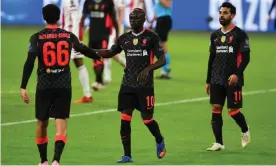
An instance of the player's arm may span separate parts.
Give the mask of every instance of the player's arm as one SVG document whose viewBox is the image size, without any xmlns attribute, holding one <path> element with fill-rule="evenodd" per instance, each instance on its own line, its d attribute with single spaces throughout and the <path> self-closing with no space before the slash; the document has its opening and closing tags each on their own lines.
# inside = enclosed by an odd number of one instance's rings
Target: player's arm
<svg viewBox="0 0 276 166">
<path fill-rule="evenodd" d="M 170 8 L 171 6 L 171 0 L 159 0 L 159 1 L 162 6 L 166 8 Z"/>
<path fill-rule="evenodd" d="M 116 38 L 118 38 L 119 34 L 119 28 L 117 19 L 116 14 L 115 7 L 113 1 L 110 1 L 110 16 L 114 27 L 116 32 Z"/>
<path fill-rule="evenodd" d="M 273 0 L 273 2 L 269 11 L 269 17 L 271 14 L 273 9 L 276 5 L 276 0 Z"/>
<path fill-rule="evenodd" d="M 137 79 L 140 83 L 144 84 L 148 78 L 148 75 L 149 71 L 155 70 L 160 68 L 161 67 L 165 65 L 166 61 L 164 51 L 159 38 L 157 35 L 153 35 L 153 37 L 151 39 L 152 48 L 153 54 L 157 57 L 157 61 L 154 63 L 150 65 L 140 72 Z"/>
<path fill-rule="evenodd" d="M 89 14 L 88 4 L 88 0 L 85 0 L 82 12 L 82 14 L 79 25 L 79 37 L 81 41 L 83 37 L 83 28 L 85 19 L 87 15 L 88 14 Z"/>
<path fill-rule="evenodd" d="M 212 67 L 216 54 L 215 46 L 214 44 L 214 40 L 212 36 L 211 36 L 210 40 L 209 55 L 208 66 L 207 71 L 207 75 L 206 84 L 210 84 L 211 78 Z"/>
<path fill-rule="evenodd" d="M 213 35 L 211 35 L 210 42 L 209 53 L 210 51 L 209 56 L 207 71 L 207 74 L 206 85 L 205 89 L 207 94 L 210 95 L 210 88 L 211 76 L 213 63 L 215 59 L 216 55 L 216 53 L 214 41 Z"/>
<path fill-rule="evenodd" d="M 124 4 L 120 4 L 120 6 L 118 8 L 118 12 L 119 14 L 118 19 L 118 23 L 120 26 L 124 26 L 123 25 L 125 14 L 125 8 Z"/>
<path fill-rule="evenodd" d="M 151 38 L 152 43 L 153 53 L 157 58 L 157 61 L 154 63 L 148 66 L 148 69 L 149 71 L 158 69 L 165 65 L 166 63 L 165 55 L 164 52 L 161 42 L 160 38 L 156 35 L 153 35 L 152 40 Z"/>
<path fill-rule="evenodd" d="M 35 34 L 36 35 L 32 35 L 29 41 L 29 46 L 28 55 L 24 65 L 22 78 L 21 85 L 21 89 L 26 89 L 29 79 L 32 73 L 34 67 L 34 63 L 37 55 L 37 35 Z"/>
<path fill-rule="evenodd" d="M 250 52 L 249 39 L 246 33 L 244 31 L 243 34 L 241 36 L 241 40 L 240 49 L 242 57 L 242 60 L 239 66 L 235 72 L 233 73 L 239 77 L 241 77 L 246 68 L 249 63 L 250 59 Z"/>
<path fill-rule="evenodd" d="M 112 46 L 110 50 L 106 49 L 98 49 L 94 51 L 98 52 L 99 55 L 104 58 L 111 58 L 116 55 L 120 53 L 122 50 L 121 46 L 120 46 L 117 44 L 116 44 Z"/>
<path fill-rule="evenodd" d="M 22 77 L 21 86 L 20 85 L 21 91 L 21 96 L 23 101 L 28 104 L 30 101 L 29 97 L 28 96 L 26 88 L 30 77 L 32 73 L 34 67 L 34 63 L 37 55 L 37 34 L 33 34 L 35 35 L 32 35 L 29 41 L 29 44 L 28 55 L 24 65 Z"/>
<path fill-rule="evenodd" d="M 101 58 L 94 50 L 79 42 L 78 38 L 72 33 L 71 32 L 71 36 L 73 43 L 73 47 L 75 50 L 76 51 L 81 53 L 87 57 L 93 59 L 101 59 Z"/>
</svg>

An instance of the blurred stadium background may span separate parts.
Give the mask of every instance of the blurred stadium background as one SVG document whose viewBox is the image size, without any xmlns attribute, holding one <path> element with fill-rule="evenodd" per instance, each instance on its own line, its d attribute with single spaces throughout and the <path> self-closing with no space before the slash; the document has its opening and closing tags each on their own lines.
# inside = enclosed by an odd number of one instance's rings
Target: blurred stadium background
<svg viewBox="0 0 276 166">
<path fill-rule="evenodd" d="M 244 111 L 252 132 L 252 144 L 246 149 L 241 149 L 240 142 L 240 132 L 233 120 L 224 112 L 224 135 L 226 151 L 212 153 L 204 151 L 214 141 L 210 124 L 211 108 L 204 90 L 208 57 L 209 38 L 210 32 L 220 27 L 218 20 L 219 5 L 225 0 L 173 0 L 173 30 L 169 38 L 169 45 L 172 62 L 172 79 L 164 81 L 156 80 L 156 107 L 155 115 L 165 136 L 168 152 L 166 157 L 162 160 L 158 160 L 155 156 L 155 145 L 152 137 L 144 126 L 137 111 L 135 114 L 132 126 L 133 159 L 135 164 L 161 165 L 196 164 L 215 164 L 240 165 L 247 164 L 276 165 L 276 148 L 275 144 L 276 132 L 275 128 L 276 124 L 275 116 L 276 100 L 276 35 L 273 28 L 273 21 L 268 21 L 268 13 L 272 0 L 230 0 L 237 8 L 236 25 L 240 27 L 249 33 L 252 52 L 251 61 L 245 73 L 244 104 Z M 1 125 L 1 164 L 23 165 L 33 165 L 38 163 L 39 157 L 35 143 L 34 96 L 36 81 L 36 74 L 34 70 L 28 86 L 31 102 L 28 106 L 21 101 L 19 89 L 24 61 L 27 55 L 28 40 L 31 35 L 42 28 L 44 24 L 41 13 L 42 6 L 49 3 L 60 5 L 61 0 L 1 0 Z M 75 165 L 88 164 L 113 164 L 122 154 L 119 133 L 120 115 L 116 113 L 117 97 L 123 71 L 117 63 L 113 63 L 113 82 L 100 92 L 93 92 L 95 103 L 79 105 L 73 104 L 71 111 L 72 117 L 69 122 L 68 143 L 63 154 L 62 164 L 71 164 Z M 79 97 L 82 93 L 76 70 L 72 64 L 73 82 L 73 99 Z M 149 18 L 153 17 L 153 0 L 146 0 L 147 12 Z M 89 70 L 90 78 L 94 80 L 91 61 L 87 58 L 85 62 Z M 54 142 L 54 126 L 52 122 L 49 128 L 49 140 Z M 49 144 L 48 149 L 48 157 L 53 155 L 53 144 Z M 126 7 L 126 16 L 131 9 Z M 275 18 L 275 8 L 271 18 Z M 127 16 L 124 25 L 128 26 Z M 126 0 L 128 4 L 133 0 Z"/>
</svg>

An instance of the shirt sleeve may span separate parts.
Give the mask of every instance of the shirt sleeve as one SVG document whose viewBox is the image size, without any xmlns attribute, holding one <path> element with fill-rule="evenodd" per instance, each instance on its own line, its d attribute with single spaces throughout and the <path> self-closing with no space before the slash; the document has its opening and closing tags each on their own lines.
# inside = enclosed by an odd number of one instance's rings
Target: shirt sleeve
<svg viewBox="0 0 276 166">
<path fill-rule="evenodd" d="M 123 49 L 121 45 L 122 44 L 122 40 L 123 36 L 120 36 L 116 42 L 111 48 L 111 50 L 110 48 L 111 52 L 114 52 L 118 54 L 121 53 L 121 52 Z"/>
<path fill-rule="evenodd" d="M 22 77 L 21 86 L 19 86 L 23 89 L 26 89 L 28 82 L 34 67 L 34 63 L 37 55 L 38 46 L 37 48 L 37 35 L 35 34 L 31 36 L 29 40 L 28 55 L 24 65 Z"/>
<path fill-rule="evenodd" d="M 241 32 L 240 38 L 241 36 L 240 41 L 240 51 L 243 52 L 250 52 L 250 48 L 249 39 L 248 35 L 244 32 L 242 34 Z"/>
<path fill-rule="evenodd" d="M 151 42 L 152 40 L 152 50 L 155 56 L 158 58 L 163 54 L 164 54 L 164 52 L 161 42 L 160 38 L 155 34 L 156 35 L 153 35 Z"/>
<path fill-rule="evenodd" d="M 210 51 L 209 57 L 207 71 L 207 77 L 206 82 L 208 85 L 211 81 L 212 66 L 215 59 L 216 53 L 214 40 L 213 35 L 211 35 L 210 40 L 209 53 Z"/>
</svg>

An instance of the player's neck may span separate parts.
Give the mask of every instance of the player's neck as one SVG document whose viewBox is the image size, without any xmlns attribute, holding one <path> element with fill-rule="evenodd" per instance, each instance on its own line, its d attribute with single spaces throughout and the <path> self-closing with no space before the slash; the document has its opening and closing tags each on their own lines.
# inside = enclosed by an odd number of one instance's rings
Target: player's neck
<svg viewBox="0 0 276 166">
<path fill-rule="evenodd" d="M 58 23 L 54 24 L 46 24 L 46 28 L 51 29 L 57 29 L 59 27 L 58 24 Z"/>
<path fill-rule="evenodd" d="M 136 29 L 132 29 L 133 34 L 137 36 L 141 34 L 141 32 L 142 34 L 144 30 L 143 27 L 142 28 Z"/>
<path fill-rule="evenodd" d="M 223 32 L 228 32 L 232 30 L 235 26 L 233 23 L 228 24 L 230 25 L 222 26 L 221 29 Z"/>
</svg>

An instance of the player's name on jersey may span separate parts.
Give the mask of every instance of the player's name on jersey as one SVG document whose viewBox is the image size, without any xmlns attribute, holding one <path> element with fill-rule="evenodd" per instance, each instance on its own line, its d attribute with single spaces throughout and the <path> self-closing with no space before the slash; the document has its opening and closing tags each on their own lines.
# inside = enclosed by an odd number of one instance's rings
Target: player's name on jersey
<svg viewBox="0 0 276 166">
<path fill-rule="evenodd" d="M 216 46 L 216 53 L 233 53 L 233 47 L 231 46 Z"/>
<path fill-rule="evenodd" d="M 134 50 L 127 50 L 127 54 L 125 55 L 130 56 L 148 56 L 147 50 L 136 49 Z"/>
<path fill-rule="evenodd" d="M 90 13 L 90 17 L 95 18 L 104 18 L 105 15 L 104 12 L 97 11 L 93 11 Z"/>
<path fill-rule="evenodd" d="M 55 33 L 50 33 L 48 34 L 43 34 L 39 35 L 39 39 L 46 39 L 61 38 L 70 38 L 70 33 L 57 33 L 59 34 Z"/>
</svg>

